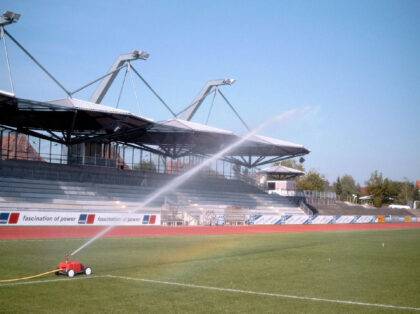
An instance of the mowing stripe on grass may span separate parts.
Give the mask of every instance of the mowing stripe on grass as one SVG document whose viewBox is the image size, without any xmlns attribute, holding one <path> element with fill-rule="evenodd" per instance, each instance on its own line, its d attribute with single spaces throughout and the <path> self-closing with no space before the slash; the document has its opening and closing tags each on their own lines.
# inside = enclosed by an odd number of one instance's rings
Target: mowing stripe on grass
<svg viewBox="0 0 420 314">
<path fill-rule="evenodd" d="M 42 280 L 29 281 L 0 284 L 0 288 L 27 285 L 32 285 L 59 282 L 71 282 L 76 280 L 80 280 L 100 278 L 122 279 L 123 280 L 137 281 L 149 283 L 161 284 L 191 288 L 202 289 L 225 292 L 248 294 L 253 295 L 266 296 L 307 301 L 326 302 L 331 303 L 353 305 L 372 307 L 385 308 L 399 310 L 420 311 L 420 308 L 405 306 L 401 306 L 385 304 L 371 303 L 362 302 L 331 299 L 312 297 L 291 295 L 275 293 L 253 291 L 229 288 L 225 288 L 192 284 L 149 279 L 112 275 L 98 275 L 100 276 L 79 277 L 70 279 L 68 278 L 62 278 Z"/>
<path fill-rule="evenodd" d="M 60 281 L 67 282 L 71 282 L 75 280 L 91 279 L 98 278 L 105 278 L 109 276 L 82 276 L 84 277 L 68 278 L 58 278 L 54 279 L 38 280 L 28 281 L 18 282 L 14 282 L 2 284 L 0 284 L 0 288 L 24 285 L 32 285 L 49 283 L 56 282 L 62 282 Z"/>
<path fill-rule="evenodd" d="M 174 282 L 139 278 L 123 276 L 111 275 L 106 275 L 106 277 L 111 278 L 126 280 L 137 281 L 151 283 L 168 285 L 186 287 L 191 288 L 202 289 L 225 292 L 239 293 L 253 295 L 266 296 L 307 301 L 326 302 L 331 303 L 353 305 L 363 306 L 370 307 L 385 308 L 399 310 L 420 311 L 420 308 L 405 306 L 401 306 L 385 304 L 370 303 L 362 302 L 331 299 L 302 296 L 282 294 L 277 293 L 261 292 L 237 289 L 216 287 Z"/>
</svg>

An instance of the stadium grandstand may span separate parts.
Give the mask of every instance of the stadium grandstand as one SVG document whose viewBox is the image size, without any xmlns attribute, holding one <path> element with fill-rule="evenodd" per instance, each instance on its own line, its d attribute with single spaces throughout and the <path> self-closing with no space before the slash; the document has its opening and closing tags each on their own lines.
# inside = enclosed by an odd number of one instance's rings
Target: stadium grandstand
<svg viewBox="0 0 420 314">
<path fill-rule="evenodd" d="M 305 193 L 284 194 L 278 193 L 267 193 L 277 184 L 276 180 L 284 180 L 303 175 L 302 171 L 272 165 L 276 162 L 305 155 L 310 152 L 302 145 L 261 135 L 253 135 L 202 170 L 199 174 L 175 189 L 165 193 L 143 208 L 143 202 L 155 190 L 241 139 L 240 135 L 231 131 L 191 121 L 207 96 L 220 97 L 249 131 L 249 127 L 221 89 L 234 83 L 234 79 L 209 80 L 192 103 L 177 114 L 133 66 L 134 61 L 147 59 L 150 54 L 138 50 L 119 56 L 107 73 L 73 91 L 68 91 L 26 48 L 4 28 L 4 35 L 18 47 L 64 91 L 66 98 L 56 100 L 42 101 L 17 97 L 13 92 L 0 91 L 0 210 L 8 211 L 97 212 L 123 213 L 142 212 L 161 215 L 162 224 L 171 225 L 227 224 L 240 225 L 249 222 L 250 218 L 263 215 L 280 217 L 297 215 L 308 216 L 318 213 L 329 215 L 345 214 L 360 215 L 375 215 L 374 211 L 359 207 L 342 205 L 333 198 Z M 170 113 L 172 118 L 158 122 L 119 108 L 119 98 L 115 108 L 101 103 L 117 76 L 124 69 L 136 75 L 145 86 Z M 75 98 L 75 94 L 96 83 L 96 88 L 89 101 Z M 267 164 L 265 174 L 277 177 L 267 182 L 268 188 L 262 185 L 256 169 Z M 411 215 L 411 213 L 394 210 L 383 214 Z M 320 203 L 317 199 L 329 199 L 326 203 Z"/>
<path fill-rule="evenodd" d="M 253 173 L 256 167 L 289 158 L 301 156 L 310 153 L 304 146 L 264 136 L 254 135 L 203 170 L 196 176 L 177 189 L 163 195 L 154 201 L 145 209 L 141 207 L 146 197 L 156 189 L 240 139 L 234 132 L 191 121 L 194 115 L 208 95 L 220 96 L 249 130 L 248 126 L 220 89 L 224 86 L 234 84 L 234 79 L 210 80 L 191 104 L 176 115 L 172 109 L 134 67 L 132 63 L 137 60 L 147 60 L 149 54 L 143 51 L 135 51 L 118 57 L 108 73 L 72 92 L 65 88 L 20 42 L 4 28 L 4 35 L 15 44 L 63 90 L 67 98 L 49 101 L 40 101 L 18 97 L 12 92 L 0 91 L 0 210 L 16 211 L 135 212 L 162 213 L 163 224 L 243 224 L 248 217 L 255 212 L 265 214 L 304 214 L 308 209 L 302 205 L 302 199 L 267 194 L 254 183 L 249 173 Z M 125 110 L 100 104 L 121 69 L 127 69 L 136 75 L 172 115 L 170 119 L 157 122 Z M 73 95 L 93 84 L 98 84 L 89 101 L 77 99 Z M 8 11 L 3 17 L 7 25 L 17 21 L 7 17 L 15 15 Z"/>
</svg>

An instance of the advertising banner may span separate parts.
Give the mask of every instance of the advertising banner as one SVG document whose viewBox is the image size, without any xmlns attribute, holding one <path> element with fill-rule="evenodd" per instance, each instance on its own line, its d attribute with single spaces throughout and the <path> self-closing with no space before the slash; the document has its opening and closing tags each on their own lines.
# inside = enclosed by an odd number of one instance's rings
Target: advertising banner
<svg viewBox="0 0 420 314">
<path fill-rule="evenodd" d="M 103 225 L 101 226 L 118 225 L 134 226 L 143 225 L 161 225 L 161 219 L 160 214 L 149 214 L 127 213 L 100 213 L 96 212 L 92 213 L 72 212 L 58 212 L 36 211 L 16 211 L 14 212 L 0 212 L 0 225 L 16 225 L 39 226 L 60 226 L 93 225 Z"/>
<path fill-rule="evenodd" d="M 404 218 L 404 222 L 412 222 L 412 217 L 410 216 L 405 216 Z"/>
<path fill-rule="evenodd" d="M 314 217 L 311 222 L 311 224 L 327 224 L 331 223 L 334 219 L 335 217 L 333 216 L 325 215 L 321 215 Z"/>
<path fill-rule="evenodd" d="M 385 223 L 386 221 L 385 220 L 385 216 L 384 215 L 380 215 L 378 216 L 377 217 L 377 222 L 380 223 Z"/>
<path fill-rule="evenodd" d="M 288 218 L 288 219 L 284 221 L 284 224 L 304 224 L 309 218 L 309 216 L 305 215 L 293 215 Z"/>
<path fill-rule="evenodd" d="M 404 222 L 408 223 L 417 221 L 416 217 L 407 216 L 405 217 L 395 216 L 391 217 L 370 215 L 338 215 L 334 216 L 330 215 L 318 215 L 314 216 L 302 215 L 252 215 L 247 222 L 249 224 L 262 225 L 285 224 L 361 224 L 393 222 Z"/>
<path fill-rule="evenodd" d="M 352 222 L 355 223 L 365 223 L 363 224 L 370 223 L 375 223 L 377 220 L 376 216 L 368 215 L 364 215 L 360 216 L 354 216 L 357 218 Z"/>
<path fill-rule="evenodd" d="M 250 224 L 260 224 L 265 225 L 280 224 L 281 222 L 282 216 L 280 215 L 255 215 L 249 219 Z"/>
<path fill-rule="evenodd" d="M 355 217 L 356 216 L 351 216 L 345 215 L 347 216 L 336 216 L 335 221 L 334 223 L 339 224 L 348 224 L 352 223 Z"/>
</svg>

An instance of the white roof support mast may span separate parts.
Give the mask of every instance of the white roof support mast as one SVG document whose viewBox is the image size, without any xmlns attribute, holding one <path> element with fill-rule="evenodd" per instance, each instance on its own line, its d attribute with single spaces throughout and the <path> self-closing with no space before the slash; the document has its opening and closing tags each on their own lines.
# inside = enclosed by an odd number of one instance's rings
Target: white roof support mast
<svg viewBox="0 0 420 314">
<path fill-rule="evenodd" d="M 120 55 L 112 66 L 109 71 L 110 75 L 107 76 L 102 80 L 90 99 L 91 102 L 99 104 L 102 101 L 112 84 L 118 74 L 120 69 L 124 67 L 125 64 L 138 59 L 147 60 L 149 56 L 148 52 L 135 50 L 131 53 Z"/>
<path fill-rule="evenodd" d="M 21 49 L 37 66 L 48 76 L 71 98 L 71 93 L 38 61 L 29 51 L 5 29 L 5 26 L 15 23 L 19 20 L 21 15 L 10 11 L 6 11 L 0 18 L 0 28 L 1 36 L 3 37 L 3 41 L 5 48 L 7 67 L 8 65 L 9 76 L 11 83 L 11 87 L 13 84 L 11 78 L 10 64 L 9 63 L 7 54 L 7 50 L 4 39 L 5 35 L 13 42 L 15 43 L 17 47 Z"/>
<path fill-rule="evenodd" d="M 226 103 L 231 109 L 248 131 L 251 130 L 247 123 L 243 119 L 238 112 L 222 92 L 219 88 L 219 86 L 226 85 L 232 85 L 237 80 L 233 79 L 222 79 L 218 80 L 209 80 L 197 96 L 192 103 L 179 113 L 178 113 L 176 117 L 184 120 L 189 121 L 192 119 L 196 112 L 202 104 L 207 96 L 214 92 L 213 102 L 217 92 L 221 96 Z M 211 106 L 209 114 L 212 108 Z M 208 122 L 209 115 L 207 119 Z"/>
<path fill-rule="evenodd" d="M 206 83 L 206 84 L 197 96 L 190 105 L 177 115 L 177 119 L 178 118 L 185 120 L 190 121 L 205 99 L 214 89 L 214 88 L 218 88 L 219 86 L 226 85 L 231 85 L 236 81 L 233 79 L 221 79 L 217 80 L 211 80 Z"/>
<path fill-rule="evenodd" d="M 14 23 L 15 23 L 19 20 L 20 16 L 21 15 L 10 11 L 6 11 L 1 17 L 0 15 L 0 38 L 2 39 L 3 43 L 4 50 L 9 79 L 10 87 L 13 94 L 15 93 L 14 88 L 11 69 L 10 67 L 10 63 L 5 37 L 4 30 L 4 26 Z"/>
</svg>

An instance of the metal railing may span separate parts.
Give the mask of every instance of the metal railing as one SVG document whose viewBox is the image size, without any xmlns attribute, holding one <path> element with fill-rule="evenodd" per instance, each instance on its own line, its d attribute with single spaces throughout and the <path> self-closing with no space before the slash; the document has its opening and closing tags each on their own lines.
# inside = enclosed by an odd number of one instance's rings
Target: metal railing
<svg viewBox="0 0 420 314">
<path fill-rule="evenodd" d="M 313 216 L 314 214 L 314 213 L 311 208 L 308 207 L 308 206 L 303 199 L 301 201 L 300 199 L 299 206 L 305 213 L 306 214 L 309 216 Z"/>
<path fill-rule="evenodd" d="M 148 151 L 119 143 L 100 144 L 92 145 L 88 144 L 82 149 L 76 145 L 71 147 L 58 143 L 6 129 L 0 127 L 0 160 L 19 160 L 36 161 L 54 164 L 71 165 L 84 165 L 154 173 L 171 174 L 182 174 L 202 162 L 205 157 L 197 156 L 185 156 L 177 159 L 173 159 Z M 255 176 L 252 170 L 245 171 L 245 167 L 239 167 L 227 161 L 221 159 L 213 162 L 199 173 L 202 175 L 227 179 L 235 179 L 256 186 Z"/>
</svg>

